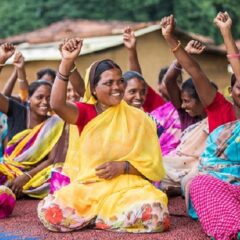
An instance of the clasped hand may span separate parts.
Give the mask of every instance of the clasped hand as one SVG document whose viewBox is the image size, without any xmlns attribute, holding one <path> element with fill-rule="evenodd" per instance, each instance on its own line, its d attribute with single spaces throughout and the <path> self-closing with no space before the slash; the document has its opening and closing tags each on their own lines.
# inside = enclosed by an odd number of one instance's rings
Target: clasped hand
<svg viewBox="0 0 240 240">
<path fill-rule="evenodd" d="M 96 171 L 96 175 L 100 178 L 106 179 L 109 180 L 122 174 L 124 174 L 125 162 L 121 161 L 117 162 L 118 161 L 111 161 L 113 162 L 108 162 L 101 165 L 95 169 Z"/>
<path fill-rule="evenodd" d="M 21 196 L 23 188 L 24 185 L 29 181 L 29 177 L 23 174 L 15 178 L 12 182 L 10 186 L 11 190 L 13 191 L 17 198 Z"/>
</svg>

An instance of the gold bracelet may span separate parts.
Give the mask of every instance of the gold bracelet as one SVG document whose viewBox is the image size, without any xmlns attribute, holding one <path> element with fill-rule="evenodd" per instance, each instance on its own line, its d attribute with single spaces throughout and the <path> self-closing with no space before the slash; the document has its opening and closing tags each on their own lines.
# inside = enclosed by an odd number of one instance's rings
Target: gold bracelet
<svg viewBox="0 0 240 240">
<path fill-rule="evenodd" d="M 27 172 L 24 172 L 22 173 L 30 178 L 28 179 L 32 179 L 32 178 L 31 174 Z"/>
<path fill-rule="evenodd" d="M 7 64 L 0 64 L 0 67 L 3 67 Z"/>
<path fill-rule="evenodd" d="M 180 47 L 181 45 L 181 41 L 178 40 L 178 43 L 176 47 L 172 49 L 171 49 L 173 53 L 177 51 Z"/>
</svg>

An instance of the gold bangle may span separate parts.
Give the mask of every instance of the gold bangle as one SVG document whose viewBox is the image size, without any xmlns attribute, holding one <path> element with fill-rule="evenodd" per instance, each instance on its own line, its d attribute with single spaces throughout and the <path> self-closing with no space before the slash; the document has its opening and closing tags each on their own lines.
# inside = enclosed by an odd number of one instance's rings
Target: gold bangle
<svg viewBox="0 0 240 240">
<path fill-rule="evenodd" d="M 32 179 L 32 178 L 31 174 L 27 172 L 24 172 L 22 173 L 30 178 L 28 179 Z"/>
<path fill-rule="evenodd" d="M 181 45 L 181 41 L 178 40 L 178 43 L 176 47 L 172 49 L 172 52 L 176 52 L 180 47 Z"/>
</svg>

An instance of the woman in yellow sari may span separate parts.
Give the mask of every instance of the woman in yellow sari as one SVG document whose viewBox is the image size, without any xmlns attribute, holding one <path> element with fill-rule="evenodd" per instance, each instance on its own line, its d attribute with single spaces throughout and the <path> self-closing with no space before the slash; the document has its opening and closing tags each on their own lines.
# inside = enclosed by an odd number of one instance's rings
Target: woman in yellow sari
<svg viewBox="0 0 240 240">
<path fill-rule="evenodd" d="M 167 206 L 167 198 L 165 194 L 153 186 L 148 180 L 159 181 L 164 175 L 155 124 L 144 112 L 128 105 L 122 100 L 125 86 L 119 66 L 110 60 L 105 60 L 92 64 L 86 75 L 86 84 L 85 103 L 70 104 L 66 102 L 66 92 L 68 77 L 73 64 L 79 53 L 83 42 L 78 39 L 71 39 L 65 43 L 62 49 L 62 59 L 53 88 L 51 103 L 54 111 L 62 117 L 66 122 L 77 125 L 80 133 L 80 143 L 77 156 L 66 163 L 68 168 L 67 172 L 71 182 L 66 186 L 48 196 L 38 204 L 38 216 L 45 227 L 52 231 L 66 232 L 80 229 L 87 225 L 94 223 L 97 229 L 106 229 L 125 232 L 161 232 L 169 228 L 169 216 Z"/>
</svg>

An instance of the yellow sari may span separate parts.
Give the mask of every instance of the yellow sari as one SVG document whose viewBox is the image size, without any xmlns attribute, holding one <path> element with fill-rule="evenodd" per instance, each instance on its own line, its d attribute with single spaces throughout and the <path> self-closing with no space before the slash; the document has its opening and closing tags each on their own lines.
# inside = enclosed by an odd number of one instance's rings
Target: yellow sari
<svg viewBox="0 0 240 240">
<path fill-rule="evenodd" d="M 51 231 L 58 231 L 65 232 L 80 229 L 94 221 L 97 228 L 104 229 L 109 229 L 117 231 L 140 232 L 161 232 L 169 228 L 169 217 L 167 207 L 167 196 L 162 192 L 154 187 L 148 180 L 157 181 L 161 180 L 164 176 L 161 153 L 156 132 L 156 127 L 153 121 L 142 111 L 127 105 L 123 100 L 118 106 L 111 107 L 87 123 L 80 136 L 78 151 L 72 161 L 66 161 L 67 165 L 67 172 L 71 180 L 70 184 L 50 195 L 40 202 L 38 209 L 38 215 L 43 224 Z M 97 176 L 95 169 L 102 164 L 110 161 L 127 161 L 139 171 L 146 179 L 136 175 L 126 174 L 121 175 L 109 180 L 102 179 Z"/>
</svg>

